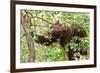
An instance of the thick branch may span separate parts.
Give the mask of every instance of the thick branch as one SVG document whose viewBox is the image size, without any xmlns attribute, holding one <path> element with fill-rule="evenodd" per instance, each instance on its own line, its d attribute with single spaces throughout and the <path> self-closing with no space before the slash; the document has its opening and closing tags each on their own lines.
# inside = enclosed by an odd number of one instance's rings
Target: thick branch
<svg viewBox="0 0 100 73">
<path fill-rule="evenodd" d="M 33 18 L 38 18 L 50 24 L 54 24 L 40 17 L 36 16 L 34 16 L 29 12 L 25 10 L 24 10 L 26 13 L 27 15 L 29 13 L 32 17 Z"/>
</svg>

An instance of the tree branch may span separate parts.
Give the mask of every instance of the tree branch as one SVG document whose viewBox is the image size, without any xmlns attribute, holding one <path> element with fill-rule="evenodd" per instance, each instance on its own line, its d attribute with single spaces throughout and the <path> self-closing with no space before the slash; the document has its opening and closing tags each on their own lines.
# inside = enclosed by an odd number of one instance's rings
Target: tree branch
<svg viewBox="0 0 100 73">
<path fill-rule="evenodd" d="M 38 18 L 50 24 L 54 24 L 40 17 L 36 16 L 34 16 L 29 12 L 25 10 L 24 10 L 26 13 L 27 15 L 29 13 L 32 17 L 33 18 Z"/>
</svg>

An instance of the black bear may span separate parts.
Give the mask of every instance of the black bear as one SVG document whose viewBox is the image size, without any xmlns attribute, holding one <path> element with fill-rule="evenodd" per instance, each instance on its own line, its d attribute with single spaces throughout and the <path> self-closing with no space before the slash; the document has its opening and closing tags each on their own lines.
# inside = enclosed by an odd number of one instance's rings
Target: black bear
<svg viewBox="0 0 100 73">
<path fill-rule="evenodd" d="M 64 47 L 67 42 L 73 37 L 75 36 L 80 37 L 86 37 L 87 35 L 85 30 L 81 27 L 79 25 L 73 24 L 69 26 L 66 25 L 62 26 L 64 24 L 61 24 L 58 20 L 52 27 L 50 32 L 49 33 L 48 37 L 51 36 L 51 38 L 47 38 L 44 36 L 39 35 L 38 38 L 38 43 L 45 44 L 45 45 L 49 45 L 53 43 L 54 42 L 59 42 L 62 47 Z"/>
</svg>

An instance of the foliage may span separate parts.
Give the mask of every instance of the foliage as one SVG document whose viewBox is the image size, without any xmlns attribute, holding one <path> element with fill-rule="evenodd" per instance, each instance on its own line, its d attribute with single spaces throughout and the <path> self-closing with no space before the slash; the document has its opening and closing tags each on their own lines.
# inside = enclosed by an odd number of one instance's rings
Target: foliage
<svg viewBox="0 0 100 73">
<path fill-rule="evenodd" d="M 64 53 L 69 50 L 68 49 L 69 45 L 71 48 L 72 49 L 80 51 L 80 50 L 85 51 L 87 51 L 88 52 L 88 56 L 89 56 L 89 49 L 90 51 L 89 46 L 90 43 L 89 40 L 90 42 L 89 37 L 90 37 L 89 34 L 90 33 L 89 28 L 89 23 L 90 25 L 89 21 L 90 21 L 89 17 L 89 13 L 83 12 L 85 13 L 81 12 L 69 12 L 53 11 L 33 10 L 25 10 L 26 11 L 30 19 L 31 19 L 32 25 L 28 30 L 28 32 L 33 33 L 32 36 L 33 36 L 33 40 L 35 40 L 37 34 L 38 35 L 42 35 L 47 36 L 50 29 L 54 23 L 58 20 L 60 20 L 60 21 L 63 25 L 67 25 L 78 24 L 78 25 L 83 27 L 86 31 L 87 35 L 87 37 L 83 38 L 75 37 L 73 38 L 67 43 L 65 48 L 64 48 L 66 50 L 63 50 L 63 48 L 61 46 L 56 43 L 53 44 L 49 46 L 42 45 L 35 42 L 36 58 L 36 60 L 34 61 L 39 62 L 46 62 L 59 61 L 63 61 L 65 60 L 64 56 L 65 57 Z M 28 58 L 29 52 L 27 44 L 25 37 L 25 36 L 21 38 L 21 48 L 20 46 L 21 50 L 20 52 L 21 54 L 21 62 L 23 63 L 28 62 Z M 21 10 L 21 11 L 25 11 L 23 10 Z"/>
<path fill-rule="evenodd" d="M 37 58 L 36 56 L 36 62 L 46 62 L 59 61 L 63 61 L 64 59 L 64 54 L 60 45 L 56 44 L 53 44 L 53 45 L 48 48 L 48 47 L 41 45 L 39 47 L 39 45 L 35 48 L 37 48 L 36 50 L 37 56 L 36 54 Z M 40 47 L 41 47 L 41 48 L 40 49 Z"/>
<path fill-rule="evenodd" d="M 21 47 L 20 46 L 21 49 L 20 53 L 21 55 L 21 63 L 29 62 L 28 61 L 28 57 L 29 53 L 27 44 L 26 39 L 24 36 L 22 39 L 21 37 L 21 43 L 20 41 L 21 45 L 20 43 Z"/>
</svg>

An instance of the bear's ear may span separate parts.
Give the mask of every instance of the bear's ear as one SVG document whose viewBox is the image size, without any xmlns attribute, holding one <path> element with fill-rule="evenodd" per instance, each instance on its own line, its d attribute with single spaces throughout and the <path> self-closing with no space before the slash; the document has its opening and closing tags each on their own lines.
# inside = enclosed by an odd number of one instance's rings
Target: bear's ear
<svg viewBox="0 0 100 73">
<path fill-rule="evenodd" d="M 55 25 L 59 25 L 60 24 L 58 19 L 55 24 Z"/>
<path fill-rule="evenodd" d="M 61 24 L 59 20 L 57 20 L 55 24 L 54 25 L 54 26 L 57 25 L 62 27 L 62 22 Z"/>
</svg>

